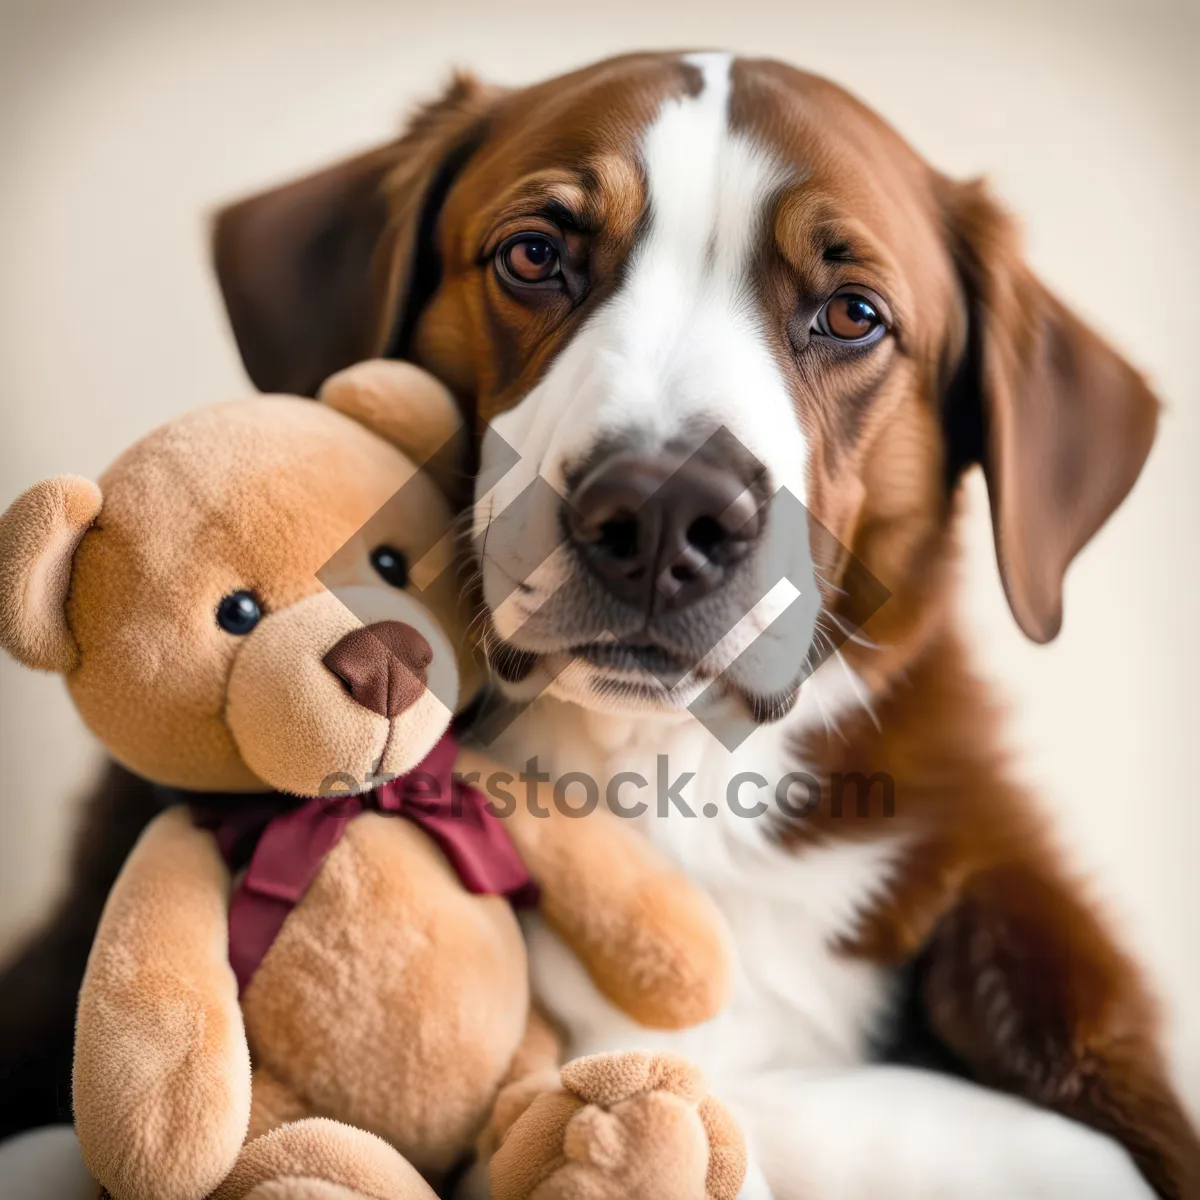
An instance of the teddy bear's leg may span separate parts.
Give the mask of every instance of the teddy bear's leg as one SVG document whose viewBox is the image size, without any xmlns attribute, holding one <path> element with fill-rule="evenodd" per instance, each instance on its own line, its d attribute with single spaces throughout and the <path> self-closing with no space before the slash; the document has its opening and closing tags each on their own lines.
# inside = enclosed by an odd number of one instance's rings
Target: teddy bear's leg
<svg viewBox="0 0 1200 1200">
<path fill-rule="evenodd" d="M 562 1067 L 556 1086 L 529 1096 L 535 1078 L 514 1083 L 502 1099 L 511 1105 L 525 1104 L 501 1138 L 490 1165 L 493 1200 L 735 1200 L 746 1170 L 745 1144 L 733 1119 L 707 1092 L 700 1071 L 678 1055 L 626 1052 L 579 1058 Z"/>
<path fill-rule="evenodd" d="M 252 1078 L 251 1111 L 247 1138 L 249 1142 L 286 1124 L 293 1123 L 314 1115 L 308 1104 L 297 1095 L 290 1086 L 277 1077 L 268 1067 L 259 1064 L 254 1067 Z"/>
<path fill-rule="evenodd" d="M 246 1195 L 245 1200 L 363 1200 L 364 1193 L 322 1180 L 309 1177 L 290 1176 L 263 1182 Z"/>
<path fill-rule="evenodd" d="M 491 1200 L 489 1161 L 510 1127 L 537 1096 L 545 1092 L 558 1090 L 560 1086 L 560 1068 L 563 1056 L 561 1038 L 549 1020 L 535 1005 L 530 1008 L 525 1030 L 506 1075 L 502 1081 L 487 1122 L 476 1140 L 474 1163 L 452 1193 L 455 1200 Z"/>
<path fill-rule="evenodd" d="M 428 1200 L 436 1200 L 436 1194 L 419 1174 L 392 1146 L 368 1132 L 325 1118 L 310 1118 L 283 1126 L 247 1143 L 231 1173 L 209 1200 Z"/>
<path fill-rule="evenodd" d="M 563 1062 L 563 1044 L 561 1036 L 548 1017 L 544 1014 L 535 1001 L 530 1007 L 525 1030 L 502 1086 L 507 1086 L 518 1081 L 548 1070 L 556 1073 Z"/>
<path fill-rule="evenodd" d="M 558 1090 L 560 1083 L 560 1072 L 563 1056 L 561 1039 L 549 1020 L 535 1005 L 530 1010 L 524 1035 L 498 1093 L 487 1122 L 476 1143 L 477 1161 L 483 1170 L 510 1127 L 522 1114 L 535 1098 L 545 1092 Z"/>
</svg>

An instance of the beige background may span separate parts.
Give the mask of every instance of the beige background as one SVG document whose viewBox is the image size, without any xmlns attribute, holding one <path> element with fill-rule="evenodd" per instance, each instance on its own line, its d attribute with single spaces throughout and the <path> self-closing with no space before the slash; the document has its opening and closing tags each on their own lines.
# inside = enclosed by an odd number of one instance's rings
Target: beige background
<svg viewBox="0 0 1200 1200">
<path fill-rule="evenodd" d="M 204 215 L 219 201 L 386 136 L 407 103 L 430 92 L 455 63 L 502 81 L 526 81 L 623 48 L 687 45 L 775 55 L 833 76 L 875 105 L 939 166 L 964 175 L 985 170 L 1026 222 L 1031 255 L 1045 277 L 1147 369 L 1169 406 L 1160 440 L 1134 496 L 1073 570 L 1064 635 L 1046 650 L 1024 644 L 1007 614 L 997 583 L 979 480 L 973 488 L 964 602 L 986 665 L 1014 701 L 1014 740 L 1081 863 L 1154 972 L 1169 1002 L 1178 1076 L 1200 1111 L 1200 792 L 1191 755 L 1196 747 L 1200 571 L 1195 545 L 1200 481 L 1197 178 L 1194 137 L 1200 40 L 1194 5 L 1107 0 L 1073 4 L 943 4 L 935 0 L 604 0 L 604 4 L 478 0 L 328 0 L 324 3 L 0 0 L 0 506 L 40 477 L 68 470 L 95 475 L 130 441 L 175 412 L 246 388 L 206 265 Z M 98 758 L 56 679 L 32 675 L 3 660 L 0 675 L 0 945 L 31 924 L 60 883 L 60 857 L 78 797 Z"/>
</svg>

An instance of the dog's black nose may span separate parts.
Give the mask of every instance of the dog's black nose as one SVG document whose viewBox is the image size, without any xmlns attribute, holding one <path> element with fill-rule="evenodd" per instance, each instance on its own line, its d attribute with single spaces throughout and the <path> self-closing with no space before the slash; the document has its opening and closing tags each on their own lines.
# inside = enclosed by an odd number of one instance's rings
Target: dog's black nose
<svg viewBox="0 0 1200 1200">
<path fill-rule="evenodd" d="M 763 516 L 752 485 L 735 469 L 694 456 L 686 458 L 667 455 L 656 457 L 617 453 L 599 463 L 577 484 L 566 504 L 566 522 L 571 537 L 591 571 L 615 598 L 651 613 L 683 608 L 720 587 L 733 566 L 745 555 L 762 530 Z"/>
</svg>

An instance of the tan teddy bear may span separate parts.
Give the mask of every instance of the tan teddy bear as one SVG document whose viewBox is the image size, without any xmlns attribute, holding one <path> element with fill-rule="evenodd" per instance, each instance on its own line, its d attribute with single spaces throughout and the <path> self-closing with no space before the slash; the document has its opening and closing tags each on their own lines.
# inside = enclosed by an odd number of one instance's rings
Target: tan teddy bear
<svg viewBox="0 0 1200 1200">
<path fill-rule="evenodd" d="M 314 1197 L 426 1200 L 476 1143 L 493 1158 L 492 1191 L 504 1200 L 606 1196 L 732 1200 L 744 1165 L 738 1132 L 685 1064 L 665 1056 L 609 1055 L 558 1067 L 554 1037 L 531 1011 L 524 946 L 510 901 L 540 890 L 540 908 L 613 1001 L 647 1026 L 677 1027 L 712 1017 L 724 1002 L 730 974 L 721 922 L 706 900 L 607 812 L 569 820 L 545 797 L 500 821 L 474 786 L 497 769 L 447 736 L 451 716 L 474 691 L 453 563 L 452 511 L 423 462 L 454 438 L 459 419 L 449 394 L 415 367 L 376 362 L 349 369 L 326 384 L 321 402 L 261 396 L 191 412 L 150 434 L 119 459 L 98 484 L 66 475 L 29 488 L 0 519 L 0 643 L 26 665 L 62 672 L 81 716 L 118 760 L 162 786 L 171 804 L 143 835 L 109 897 L 79 999 L 73 1097 L 78 1135 L 88 1168 L 117 1200 Z"/>
</svg>

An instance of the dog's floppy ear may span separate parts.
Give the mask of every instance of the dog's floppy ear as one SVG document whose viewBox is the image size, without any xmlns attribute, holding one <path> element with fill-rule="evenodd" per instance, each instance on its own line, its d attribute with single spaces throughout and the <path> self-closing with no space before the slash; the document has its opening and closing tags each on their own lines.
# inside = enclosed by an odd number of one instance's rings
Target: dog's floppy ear
<svg viewBox="0 0 1200 1200">
<path fill-rule="evenodd" d="M 1012 612 L 1025 634 L 1038 643 L 1054 639 L 1061 625 L 1063 577 L 1072 560 L 1129 492 L 1151 448 L 1157 420 L 1158 403 L 1137 371 L 1061 303 L 1032 275 L 1021 254 L 1014 224 L 979 182 L 957 184 L 941 181 L 941 195 L 952 247 L 968 298 L 968 336 L 962 364 L 948 398 L 946 415 L 953 468 L 980 461 L 987 481 L 1001 577 Z"/>
<path fill-rule="evenodd" d="M 39 482 L 22 493 L 0 517 L 0 645 L 24 665 L 66 674 L 78 666 L 79 650 L 67 622 L 65 610 L 75 549 L 101 510 L 101 491 L 95 483 L 77 476 L 65 475 Z"/>
<path fill-rule="evenodd" d="M 436 285 L 437 261 L 424 246 L 452 180 L 478 142 L 484 116 L 499 93 L 460 73 L 439 99 L 419 110 L 400 138 L 319 172 L 233 204 L 216 214 L 213 241 L 216 272 L 242 359 L 253 382 L 263 391 L 313 395 L 324 378 L 352 363 L 386 351 L 404 355 L 406 342 L 420 307 Z"/>
</svg>

